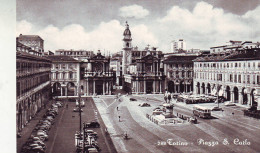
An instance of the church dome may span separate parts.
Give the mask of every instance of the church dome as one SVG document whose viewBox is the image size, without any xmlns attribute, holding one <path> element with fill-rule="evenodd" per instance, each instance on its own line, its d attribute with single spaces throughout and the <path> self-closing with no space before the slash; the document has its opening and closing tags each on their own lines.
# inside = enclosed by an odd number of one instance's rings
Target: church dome
<svg viewBox="0 0 260 153">
<path fill-rule="evenodd" d="M 126 28 L 123 34 L 124 36 L 129 35 L 131 35 L 131 31 L 130 31 L 128 23 L 126 21 L 126 26 L 125 24 Z"/>
</svg>

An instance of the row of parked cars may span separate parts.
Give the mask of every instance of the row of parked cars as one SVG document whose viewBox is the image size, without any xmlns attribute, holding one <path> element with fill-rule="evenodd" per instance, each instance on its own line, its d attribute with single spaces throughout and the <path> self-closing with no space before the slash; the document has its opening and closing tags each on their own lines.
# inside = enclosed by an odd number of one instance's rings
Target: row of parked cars
<svg viewBox="0 0 260 153">
<path fill-rule="evenodd" d="M 51 128 L 51 126 L 55 123 L 54 119 L 58 114 L 58 109 L 59 107 L 63 107 L 63 103 L 61 102 L 56 102 L 56 103 L 51 105 L 51 108 L 48 109 L 41 120 L 40 119 L 38 123 L 35 127 L 30 137 L 23 146 L 21 152 L 24 153 L 45 153 L 46 147 L 45 143 L 43 142 L 48 140 L 48 132 Z"/>
<path fill-rule="evenodd" d="M 91 129 L 88 128 L 99 128 L 100 126 L 99 122 L 95 121 L 90 121 L 92 122 L 84 123 L 83 124 L 83 130 L 82 134 L 84 139 L 81 139 L 80 136 L 79 132 L 76 133 L 76 139 L 75 145 L 77 150 L 75 151 L 78 152 L 82 152 L 83 150 L 83 141 L 84 143 L 84 151 L 90 153 L 96 153 L 100 151 L 101 149 L 99 148 L 97 140 L 98 136 L 97 132 L 95 132 Z"/>
</svg>

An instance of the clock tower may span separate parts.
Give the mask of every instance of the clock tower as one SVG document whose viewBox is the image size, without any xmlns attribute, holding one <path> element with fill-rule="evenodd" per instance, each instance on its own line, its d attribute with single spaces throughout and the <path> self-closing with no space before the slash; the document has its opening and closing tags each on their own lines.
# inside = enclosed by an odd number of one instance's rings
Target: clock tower
<svg viewBox="0 0 260 153">
<path fill-rule="evenodd" d="M 131 54 L 132 48 L 132 43 L 131 32 L 129 28 L 129 26 L 126 20 L 126 28 L 123 34 L 124 38 L 123 39 L 123 61 L 122 59 L 123 64 L 122 69 L 123 67 L 123 74 L 126 74 L 127 73 L 127 69 L 128 67 L 132 62 L 132 52 Z"/>
</svg>

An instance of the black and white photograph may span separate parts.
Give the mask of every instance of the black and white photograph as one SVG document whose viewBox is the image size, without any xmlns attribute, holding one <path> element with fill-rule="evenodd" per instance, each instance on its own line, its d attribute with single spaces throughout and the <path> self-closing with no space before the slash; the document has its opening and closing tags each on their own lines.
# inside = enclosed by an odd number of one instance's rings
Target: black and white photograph
<svg viewBox="0 0 260 153">
<path fill-rule="evenodd" d="M 260 152 L 260 18 L 260 0 L 254 0 L 104 0 L 16 0 L 14 29 L 15 33 L 13 50 L 8 51 L 15 53 L 13 63 L 16 69 L 12 77 L 16 75 L 14 83 L 13 95 L 11 100 L 15 125 L 15 137 L 14 141 L 16 153 L 204 153 L 255 153 Z M 0 83 L 0 90 L 8 82 Z M 7 25 L 10 21 L 5 19 Z M 1 64 L 5 67 L 9 65 Z"/>
</svg>

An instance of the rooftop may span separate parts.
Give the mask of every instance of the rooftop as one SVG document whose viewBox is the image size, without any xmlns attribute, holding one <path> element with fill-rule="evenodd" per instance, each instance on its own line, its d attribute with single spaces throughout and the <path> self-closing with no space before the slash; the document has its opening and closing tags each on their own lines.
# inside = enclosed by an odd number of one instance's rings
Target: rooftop
<svg viewBox="0 0 260 153">
<path fill-rule="evenodd" d="M 40 36 L 36 35 L 24 35 L 20 34 L 18 38 L 19 39 L 36 39 L 37 40 L 38 39 L 43 40 Z"/>
<path fill-rule="evenodd" d="M 75 59 L 69 56 L 57 55 L 49 55 L 45 57 L 49 59 L 53 62 L 80 62 Z"/>
<path fill-rule="evenodd" d="M 221 61 L 225 61 L 246 60 L 260 60 L 260 48 L 254 48 L 252 49 L 245 49 L 239 52 L 237 51 L 232 52 L 215 54 L 211 54 L 207 56 L 201 57 L 199 57 L 192 61 L 197 62 L 206 62 Z"/>
</svg>

